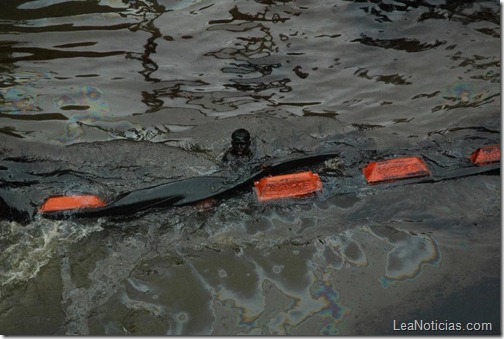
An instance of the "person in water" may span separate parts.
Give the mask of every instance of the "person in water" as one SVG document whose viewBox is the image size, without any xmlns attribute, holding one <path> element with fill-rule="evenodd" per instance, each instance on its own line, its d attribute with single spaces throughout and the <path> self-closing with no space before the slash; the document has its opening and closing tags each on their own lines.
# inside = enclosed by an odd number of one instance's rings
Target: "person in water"
<svg viewBox="0 0 504 339">
<path fill-rule="evenodd" d="M 222 159 L 224 163 L 228 163 L 239 159 L 242 160 L 249 160 L 252 158 L 253 154 L 250 148 L 251 143 L 251 139 L 250 134 L 247 130 L 241 128 L 236 130 L 232 133 L 231 140 L 231 147 L 225 153 Z"/>
</svg>

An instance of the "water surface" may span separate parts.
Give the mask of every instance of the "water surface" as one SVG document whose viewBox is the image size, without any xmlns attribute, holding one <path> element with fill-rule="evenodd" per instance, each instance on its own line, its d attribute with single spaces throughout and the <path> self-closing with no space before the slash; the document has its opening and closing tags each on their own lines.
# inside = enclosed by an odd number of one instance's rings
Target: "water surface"
<svg viewBox="0 0 504 339">
<path fill-rule="evenodd" d="M 501 188 L 500 175 L 483 175 L 436 183 L 405 186 L 380 191 L 347 193 L 349 187 L 336 187 L 333 175 L 358 175 L 365 155 L 428 154 L 430 162 L 447 168 L 464 162 L 474 148 L 500 142 L 500 7 L 496 1 L 195 1 L 127 1 L 5 0 L 0 11 L 0 198 L 32 212 L 51 194 L 94 193 L 109 199 L 120 193 L 178 179 L 219 173 L 223 166 L 220 160 L 233 130 L 245 126 L 254 137 L 257 156 L 277 159 L 302 152 L 333 150 L 345 145 L 341 158 L 344 171 L 335 173 L 316 167 L 324 183 L 324 193 L 310 198 L 259 204 L 252 189 L 212 203 L 153 211 L 126 218 L 50 220 L 38 216 L 0 220 L 0 334 L 88 334 L 93 335 L 230 334 L 358 335 L 394 334 L 392 321 L 433 320 L 456 322 L 491 322 L 494 328 L 477 334 L 500 333 L 500 224 Z"/>
</svg>

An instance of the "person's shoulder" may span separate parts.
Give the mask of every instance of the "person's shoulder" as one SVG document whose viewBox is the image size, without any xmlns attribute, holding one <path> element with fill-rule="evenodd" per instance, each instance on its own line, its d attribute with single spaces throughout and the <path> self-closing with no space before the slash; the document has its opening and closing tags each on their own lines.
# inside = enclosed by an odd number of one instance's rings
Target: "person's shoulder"
<svg viewBox="0 0 504 339">
<path fill-rule="evenodd" d="M 222 161 L 226 163 L 231 161 L 235 159 L 236 158 L 232 153 L 232 149 L 228 149 L 224 154 L 222 158 Z"/>
</svg>

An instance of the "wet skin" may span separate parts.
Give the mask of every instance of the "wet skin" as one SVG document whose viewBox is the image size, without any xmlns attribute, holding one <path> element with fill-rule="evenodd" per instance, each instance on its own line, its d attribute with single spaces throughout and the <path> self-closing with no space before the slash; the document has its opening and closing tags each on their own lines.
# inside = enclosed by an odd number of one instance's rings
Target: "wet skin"
<svg viewBox="0 0 504 339">
<path fill-rule="evenodd" d="M 242 158 L 250 159 L 253 155 L 250 149 L 251 141 L 250 134 L 246 129 L 241 128 L 236 130 L 232 134 L 231 139 L 231 143 L 232 147 L 226 152 L 223 158 L 223 162 L 227 163 L 228 162 Z"/>
</svg>

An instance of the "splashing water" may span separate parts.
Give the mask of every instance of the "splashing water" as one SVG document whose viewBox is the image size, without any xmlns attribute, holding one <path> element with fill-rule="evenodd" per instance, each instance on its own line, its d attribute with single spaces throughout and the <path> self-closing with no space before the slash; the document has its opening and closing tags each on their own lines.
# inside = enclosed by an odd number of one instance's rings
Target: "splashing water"
<svg viewBox="0 0 504 339">
<path fill-rule="evenodd" d="M 41 268 L 46 265 L 57 252 L 59 246 L 76 242 L 81 240 L 91 233 L 102 229 L 99 223 L 89 227 L 83 227 L 75 222 L 67 221 L 52 221 L 41 218 L 32 222 L 28 225 L 21 225 L 16 222 L 7 222 L 1 221 L 0 226 L 1 231 L 0 240 L 10 239 L 8 246 L 1 251 L 0 256 L 0 285 L 4 287 L 22 281 L 26 281 L 36 277 Z"/>
</svg>

